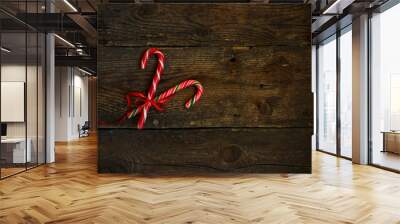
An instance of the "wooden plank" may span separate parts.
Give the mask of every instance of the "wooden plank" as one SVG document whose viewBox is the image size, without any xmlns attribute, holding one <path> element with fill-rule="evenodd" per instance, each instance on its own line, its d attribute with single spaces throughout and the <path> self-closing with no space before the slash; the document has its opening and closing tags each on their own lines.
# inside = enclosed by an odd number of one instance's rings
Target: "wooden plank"
<svg viewBox="0 0 400 224">
<path fill-rule="evenodd" d="M 294 173 L 311 172 L 311 141 L 313 108 L 311 91 L 310 12 L 309 6 L 303 5 L 223 4 L 110 4 L 100 6 L 99 21 L 99 44 L 98 113 L 101 123 L 99 133 L 99 172 L 118 172 L 154 174 L 161 173 L 257 172 L 290 172 Z M 155 61 L 154 57 L 145 71 L 139 69 L 140 58 L 148 46 L 159 47 L 167 57 L 165 72 L 158 87 L 158 94 L 184 80 L 195 79 L 203 84 L 205 93 L 200 102 L 189 110 L 183 108 L 184 101 L 192 95 L 194 91 L 186 90 L 178 93 L 175 99 L 164 106 L 166 112 L 161 113 L 151 109 L 144 130 L 136 130 L 136 120 L 132 119 L 122 125 L 113 124 L 124 111 L 126 103 L 123 97 L 130 91 L 146 92 L 153 76 Z"/>
<path fill-rule="evenodd" d="M 293 5 L 249 4 L 126 4 L 110 4 L 100 5 L 98 19 L 99 43 L 108 46 L 265 46 L 270 45 L 309 46 L 311 41 L 311 18 L 310 5 L 305 4 Z"/>
<path fill-rule="evenodd" d="M 109 172 L 116 173 L 141 173 L 162 174 L 171 173 L 176 174 L 188 172 L 193 173 L 227 172 L 262 173 L 270 172 L 293 173 L 311 173 L 311 138 L 312 128 L 265 128 L 251 129 L 243 128 L 237 129 L 215 128 L 213 129 L 189 129 L 151 130 L 117 129 L 100 129 L 98 133 L 99 139 L 99 161 L 98 172 L 103 173 Z"/>
<path fill-rule="evenodd" d="M 165 106 L 166 112 L 160 113 L 152 109 L 148 117 L 145 128 L 185 128 L 208 127 L 311 127 L 313 114 L 310 69 L 310 58 L 303 55 L 310 55 L 310 49 L 299 47 L 271 46 L 269 47 L 211 47 L 182 48 L 176 47 L 160 48 L 166 55 L 166 68 L 157 91 L 158 94 L 186 79 L 195 79 L 201 82 L 205 89 L 205 93 L 200 102 L 189 110 L 184 109 L 184 102 L 193 94 L 193 90 L 184 90 Z M 99 119 L 104 123 L 100 127 L 135 127 L 136 120 L 132 119 L 120 126 L 114 122 L 124 112 L 126 105 L 124 97 L 129 91 L 147 91 L 152 78 L 155 65 L 155 58 L 149 64 L 147 70 L 139 70 L 139 62 L 142 54 L 146 48 L 131 48 L 99 47 L 99 61 L 98 80 L 99 88 L 98 103 Z"/>
</svg>

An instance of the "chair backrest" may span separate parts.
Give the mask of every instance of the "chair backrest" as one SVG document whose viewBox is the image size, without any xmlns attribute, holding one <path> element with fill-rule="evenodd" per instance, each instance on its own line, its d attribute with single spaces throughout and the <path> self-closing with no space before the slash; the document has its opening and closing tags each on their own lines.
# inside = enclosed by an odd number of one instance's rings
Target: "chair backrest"
<svg viewBox="0 0 400 224">
<path fill-rule="evenodd" d="M 90 128 L 90 124 L 89 121 L 85 121 L 84 125 L 81 127 L 84 128 L 89 129 Z"/>
</svg>

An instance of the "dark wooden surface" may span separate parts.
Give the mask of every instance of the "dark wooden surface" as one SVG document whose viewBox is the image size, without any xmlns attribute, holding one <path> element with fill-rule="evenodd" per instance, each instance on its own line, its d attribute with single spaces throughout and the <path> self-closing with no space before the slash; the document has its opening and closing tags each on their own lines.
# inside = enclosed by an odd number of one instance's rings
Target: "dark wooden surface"
<svg viewBox="0 0 400 224">
<path fill-rule="evenodd" d="M 309 59 L 303 56 L 306 51 L 301 47 L 272 46 L 249 48 L 250 47 L 210 48 L 199 47 L 193 48 L 160 48 L 166 55 L 166 69 L 158 88 L 158 94 L 186 79 L 195 79 L 200 81 L 205 88 L 205 92 L 199 103 L 189 110 L 184 107 L 184 102 L 194 94 L 194 90 L 190 89 L 178 93 L 174 99 L 164 106 L 166 111 L 161 113 L 153 109 L 149 114 L 145 127 L 150 128 L 239 127 L 311 127 L 313 110 L 312 101 Z M 100 51 L 102 62 L 99 66 L 100 71 L 98 103 L 100 120 L 107 121 L 100 127 L 117 127 L 116 120 L 126 108 L 124 96 L 128 91 L 146 91 L 153 77 L 154 63 L 149 65 L 149 69 L 139 70 L 140 57 L 146 48 L 127 48 L 103 47 Z M 136 119 L 132 119 L 120 126 L 135 128 Z"/>
<path fill-rule="evenodd" d="M 309 5 L 261 4 L 162 4 L 153 4 L 137 4 L 133 7 L 129 7 L 128 4 L 100 5 L 99 10 L 99 43 L 106 46 L 272 46 L 284 45 L 289 46 L 310 46 L 310 33 L 311 15 Z"/>
<path fill-rule="evenodd" d="M 111 129 L 99 129 L 99 155 L 98 170 L 102 173 L 112 172 L 129 173 L 160 174 L 191 172 L 197 173 L 220 172 L 246 172 L 263 173 L 284 172 L 299 173 L 310 172 L 311 156 L 311 135 L 312 131 L 308 128 L 243 128 L 237 129 L 218 128 L 214 129 L 183 129 L 157 130 Z"/>
<path fill-rule="evenodd" d="M 301 5 L 227 4 L 107 4 L 99 6 L 98 89 L 99 143 L 99 172 L 177 173 L 193 172 L 311 172 L 311 142 L 313 107 L 311 88 L 311 49 L 310 28 L 311 18 L 309 6 Z M 149 47 L 158 47 L 166 54 L 166 68 L 158 88 L 158 94 L 186 79 L 196 79 L 203 84 L 205 92 L 199 103 L 189 110 L 184 109 L 184 101 L 192 96 L 194 90 L 188 89 L 178 93 L 176 97 L 165 106 L 165 112 L 150 111 L 144 130 L 136 130 L 136 119 L 132 119 L 119 126 L 114 121 L 124 112 L 126 104 L 123 97 L 130 91 L 147 91 L 155 68 L 155 58 L 151 60 L 146 70 L 139 70 L 139 63 L 142 53 Z"/>
</svg>

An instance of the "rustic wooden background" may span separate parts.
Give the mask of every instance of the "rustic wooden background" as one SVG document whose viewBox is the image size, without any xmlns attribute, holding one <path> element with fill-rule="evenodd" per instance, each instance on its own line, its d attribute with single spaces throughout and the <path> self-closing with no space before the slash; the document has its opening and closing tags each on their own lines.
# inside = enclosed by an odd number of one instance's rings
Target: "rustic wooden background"
<svg viewBox="0 0 400 224">
<path fill-rule="evenodd" d="M 308 5 L 236 4 L 160 4 L 108 3 L 99 6 L 98 91 L 99 144 L 99 172 L 142 172 L 147 173 L 176 172 L 205 172 L 216 171 L 239 172 L 311 172 L 311 144 L 313 105 L 311 90 L 311 13 Z M 152 79 L 156 60 L 152 59 L 146 70 L 139 70 L 139 62 L 142 54 L 149 47 L 158 47 L 166 54 L 166 68 L 158 88 L 158 93 L 186 79 L 196 79 L 204 85 L 205 93 L 199 103 L 189 110 L 184 109 L 184 102 L 193 94 L 193 90 L 186 90 L 178 93 L 177 97 L 165 106 L 166 112 L 160 113 L 153 109 L 149 114 L 144 130 L 135 130 L 137 119 L 132 119 L 119 126 L 115 121 L 125 110 L 124 95 L 130 91 L 146 91 Z"/>
</svg>

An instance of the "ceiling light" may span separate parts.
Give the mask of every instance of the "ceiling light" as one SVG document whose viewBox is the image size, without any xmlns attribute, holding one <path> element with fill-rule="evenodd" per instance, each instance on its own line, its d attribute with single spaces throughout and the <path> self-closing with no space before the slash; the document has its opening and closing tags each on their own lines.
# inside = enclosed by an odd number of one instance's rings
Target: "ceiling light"
<svg viewBox="0 0 400 224">
<path fill-rule="evenodd" d="M 63 0 L 65 4 L 69 6 L 74 12 L 78 12 L 78 10 L 67 0 Z"/>
<path fill-rule="evenodd" d="M 1 47 L 1 49 L 0 47 L 1 51 L 3 51 L 7 53 L 10 53 L 12 51 L 4 47 Z"/>
<path fill-rule="evenodd" d="M 342 14 L 344 9 L 346 8 L 354 2 L 356 0 L 337 0 L 332 4 L 328 7 L 328 8 L 324 10 L 322 14 Z"/>
<path fill-rule="evenodd" d="M 75 45 L 65 39 L 60 36 L 56 34 L 53 35 L 63 42 L 69 46 L 73 48 L 75 48 Z"/>
<path fill-rule="evenodd" d="M 94 75 L 93 74 L 85 70 L 78 67 L 78 70 L 90 76 Z"/>
<path fill-rule="evenodd" d="M 84 55 L 85 54 L 83 50 L 84 49 L 78 48 L 77 47 L 76 51 L 78 55 Z"/>
</svg>

